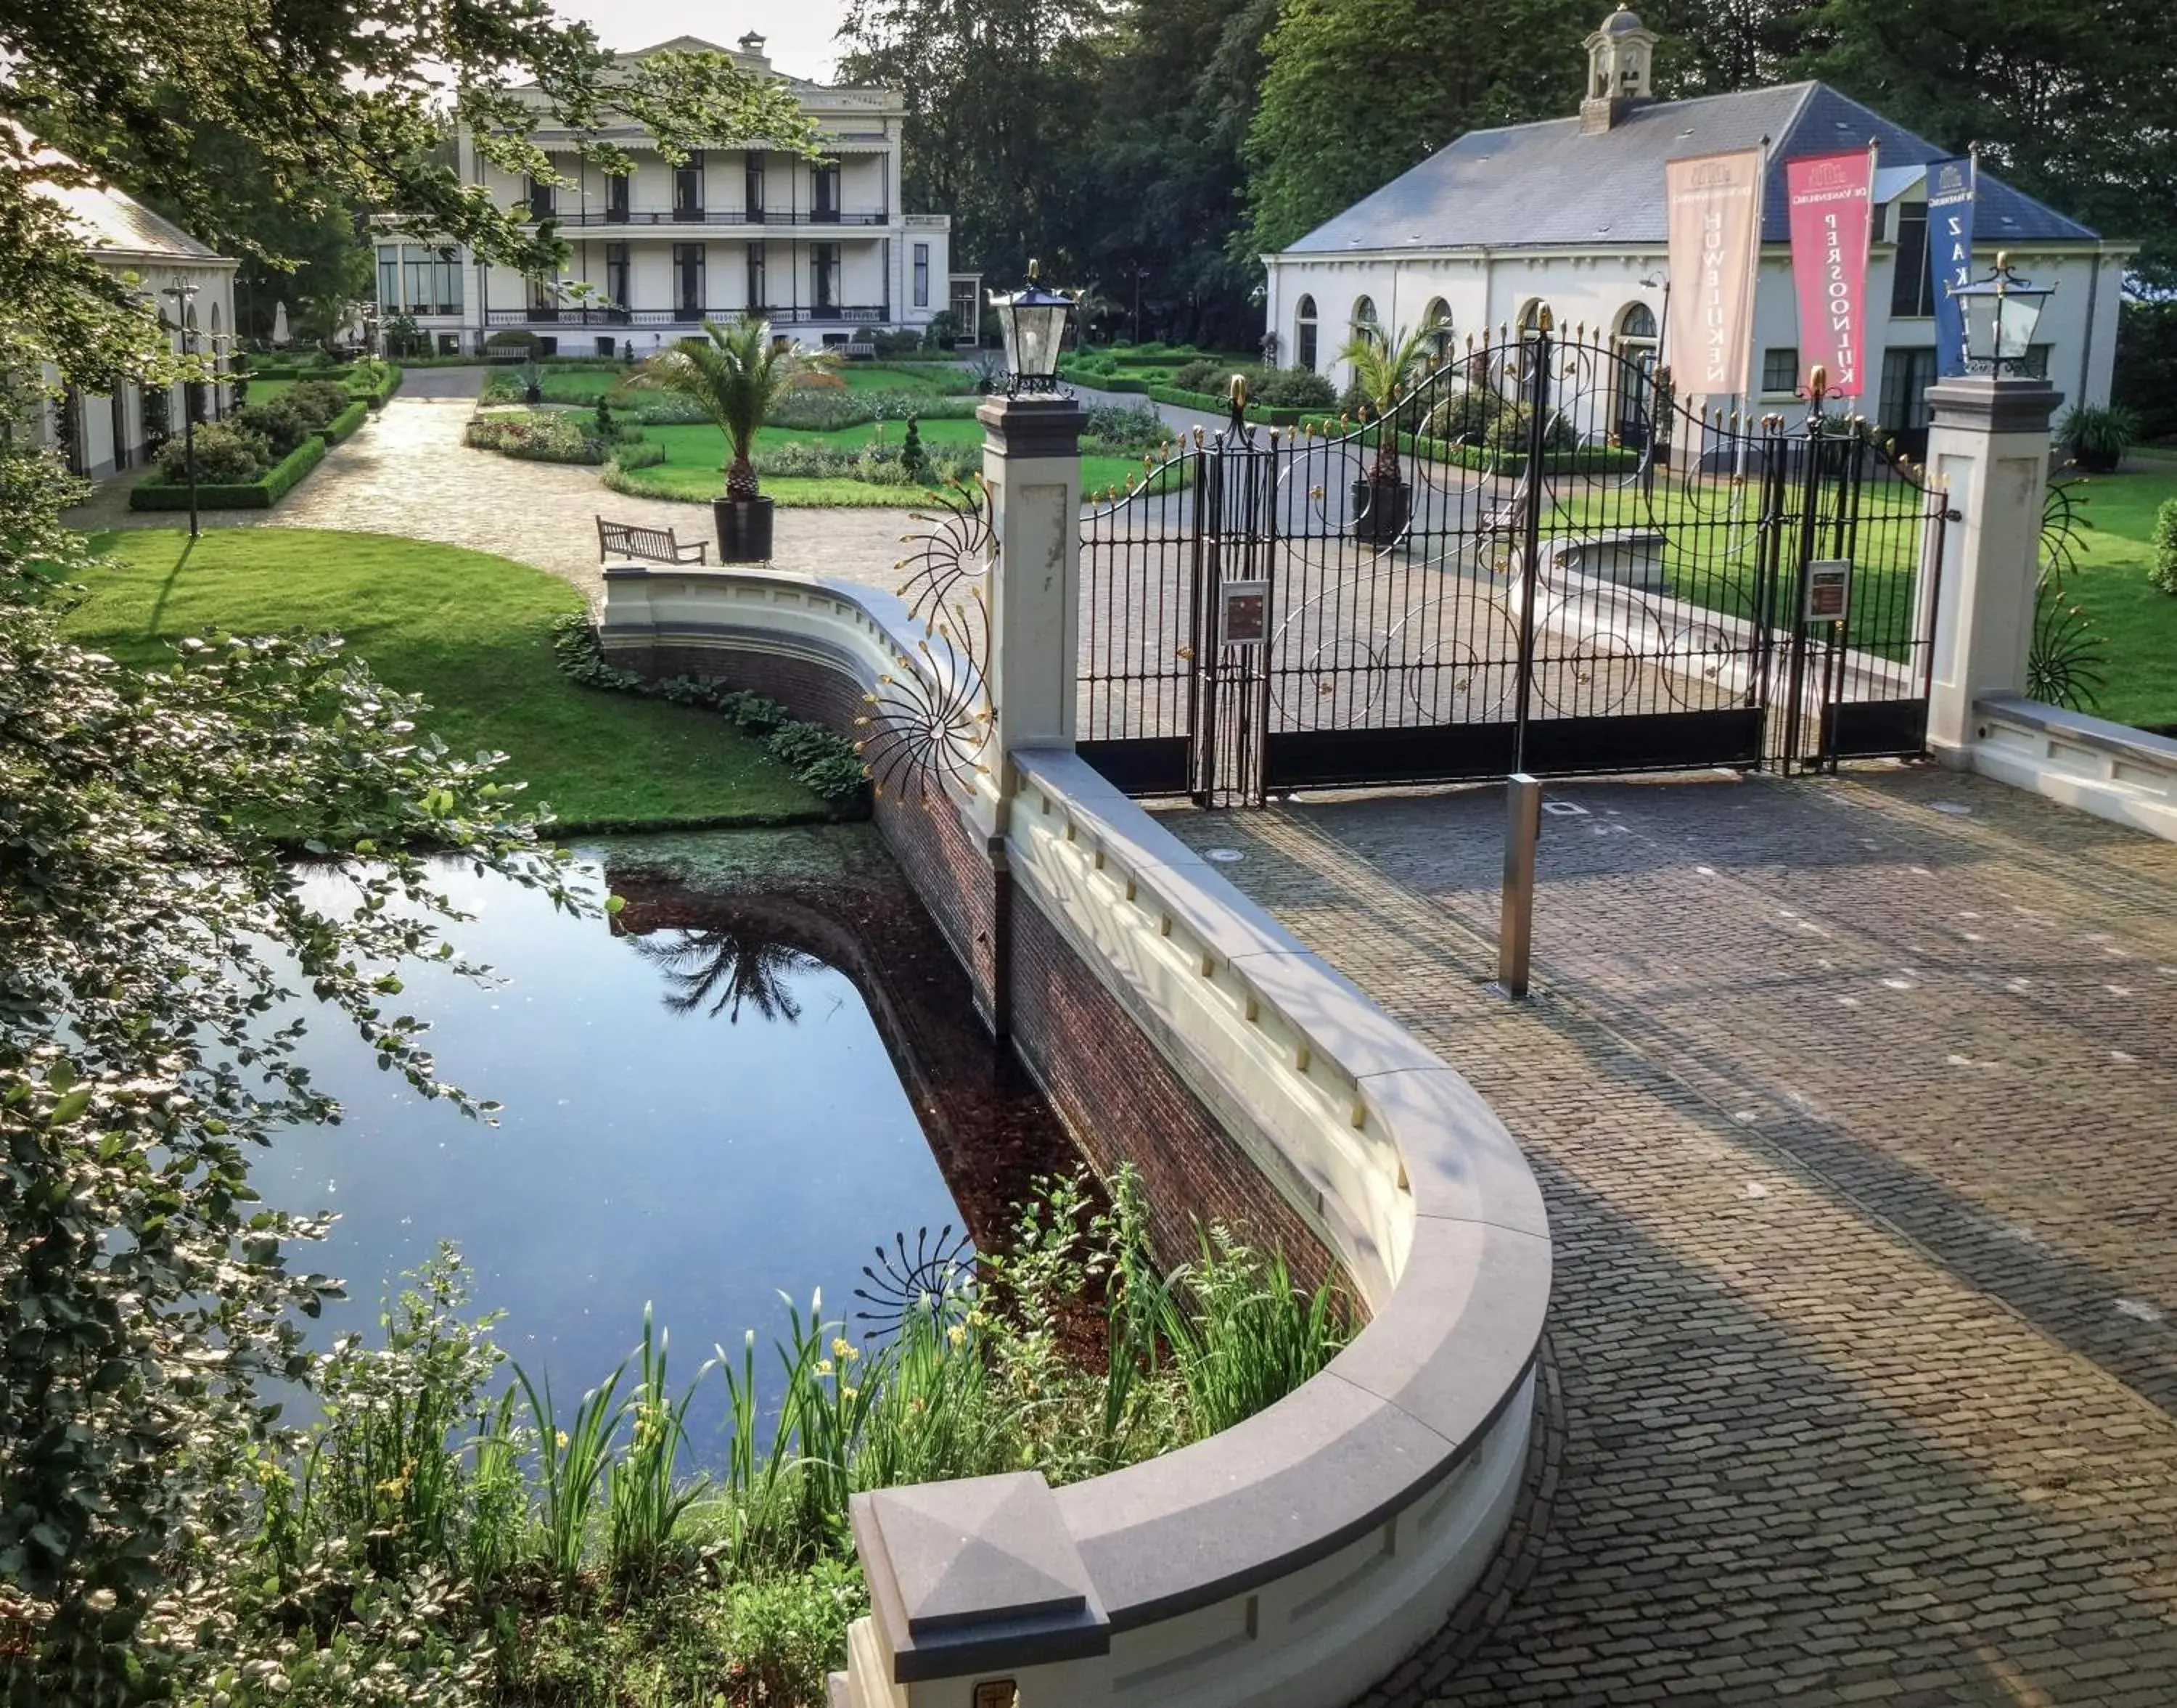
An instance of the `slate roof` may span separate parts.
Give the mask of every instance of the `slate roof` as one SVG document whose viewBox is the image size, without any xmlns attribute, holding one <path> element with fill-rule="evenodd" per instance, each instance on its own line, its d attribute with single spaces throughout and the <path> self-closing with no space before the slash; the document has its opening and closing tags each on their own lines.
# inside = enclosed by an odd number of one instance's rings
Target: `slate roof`
<svg viewBox="0 0 2177 1708">
<path fill-rule="evenodd" d="M 1771 168 L 1765 197 L 1764 240 L 1780 243 L 1789 239 L 1782 170 L 1787 159 L 1863 146 L 1874 138 L 1883 168 L 1922 165 L 1949 154 L 1824 84 L 1806 82 L 1715 96 L 1636 105 L 1608 132 L 1583 136 L 1577 117 L 1470 132 L 1290 246 L 1285 255 L 1327 255 L 1353 250 L 1436 250 L 1486 247 L 1663 245 L 1666 240 L 1663 165 L 1670 160 L 1771 143 Z M 1982 171 L 1979 177 L 1976 235 L 1987 245 L 2030 240 L 2092 241 L 2095 232 Z"/>
<path fill-rule="evenodd" d="M 39 183 L 37 191 L 62 206 L 88 234 L 88 247 L 93 254 L 104 250 L 166 257 L 177 259 L 218 259 L 217 253 L 167 220 L 116 188 Z"/>
</svg>

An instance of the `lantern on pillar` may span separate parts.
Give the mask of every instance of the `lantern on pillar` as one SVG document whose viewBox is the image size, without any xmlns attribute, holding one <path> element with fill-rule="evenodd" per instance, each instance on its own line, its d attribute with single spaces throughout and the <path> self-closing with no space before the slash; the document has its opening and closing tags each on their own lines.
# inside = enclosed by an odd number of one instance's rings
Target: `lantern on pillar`
<svg viewBox="0 0 2177 1708">
<path fill-rule="evenodd" d="M 1040 286 L 1039 262 L 1029 260 L 1027 287 L 1008 294 L 991 293 L 989 303 L 999 317 L 1010 376 L 1007 387 L 1008 396 L 1057 390 L 1057 368 L 1077 299 Z"/>
<path fill-rule="evenodd" d="M 1987 278 L 1951 290 L 1964 313 L 1967 363 L 1975 370 L 2000 377 L 2020 373 L 2025 368 L 2041 312 L 2054 287 L 2038 286 L 2014 276 L 2007 254 L 1998 254 L 1993 273 Z"/>
</svg>

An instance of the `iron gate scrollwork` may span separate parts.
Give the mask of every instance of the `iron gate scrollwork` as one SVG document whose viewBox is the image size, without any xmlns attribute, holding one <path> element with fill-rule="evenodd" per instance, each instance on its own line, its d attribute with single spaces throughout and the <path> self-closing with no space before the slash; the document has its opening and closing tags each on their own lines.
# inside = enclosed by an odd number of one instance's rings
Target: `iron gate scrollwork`
<svg viewBox="0 0 2177 1708">
<path fill-rule="evenodd" d="M 1557 338 L 1546 330 L 1449 350 L 1383 411 L 1277 429 L 1231 422 L 1155 460 L 1127 494 L 1109 493 L 1083 516 L 1080 750 L 1122 789 L 1230 805 L 1297 789 L 1713 767 L 1798 768 L 1921 750 L 1945 500 L 1858 418 L 1825 411 L 1818 395 L 1801 423 L 1699 410 L 1672 396 L 1667 374 L 1598 334 Z M 1266 589 L 1267 641 L 1235 646 L 1221 629 L 1225 590 L 1236 580 Z M 1835 614 L 1809 621 L 1802 605 L 1809 563 L 1850 562 L 1850 597 Z"/>
</svg>

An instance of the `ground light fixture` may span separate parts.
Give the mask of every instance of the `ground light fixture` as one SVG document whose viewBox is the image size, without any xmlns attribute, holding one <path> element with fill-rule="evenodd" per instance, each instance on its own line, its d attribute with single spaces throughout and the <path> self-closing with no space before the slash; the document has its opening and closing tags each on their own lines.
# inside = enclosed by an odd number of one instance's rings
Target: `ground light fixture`
<svg viewBox="0 0 2177 1708">
<path fill-rule="evenodd" d="M 1028 284 L 1023 289 L 1007 294 L 991 292 L 988 301 L 999 317 L 1010 376 L 1006 387 L 1007 396 L 1057 391 L 1057 366 L 1077 298 L 1041 286 L 1039 262 L 1031 259 L 1028 267 Z"/>
<path fill-rule="evenodd" d="M 2024 367 L 2042 310 L 2054 287 L 2038 286 L 2015 276 L 2006 254 L 1999 253 L 1990 276 L 1950 291 L 1964 312 L 1967 365 L 1975 371 L 1998 376 L 2018 374 Z"/>
</svg>

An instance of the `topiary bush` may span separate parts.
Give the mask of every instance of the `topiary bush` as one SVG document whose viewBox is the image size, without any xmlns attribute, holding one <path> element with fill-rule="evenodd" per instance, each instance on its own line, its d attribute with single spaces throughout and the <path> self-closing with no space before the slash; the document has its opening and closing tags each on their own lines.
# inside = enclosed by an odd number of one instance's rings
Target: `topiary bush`
<svg viewBox="0 0 2177 1708">
<path fill-rule="evenodd" d="M 307 408 L 292 402 L 291 396 L 281 396 L 265 403 L 247 406 L 237 412 L 234 418 L 243 429 L 265 439 L 275 457 L 286 456 L 323 425 Z"/>
<path fill-rule="evenodd" d="M 267 439 L 239 423 L 210 423 L 197 428 L 194 434 L 194 475 L 199 485 L 248 483 L 261 478 L 275 458 Z M 189 480 L 189 447 L 184 438 L 176 437 L 160 451 L 156 462 L 160 481 L 166 484 L 183 485 Z"/>
<path fill-rule="evenodd" d="M 323 427 L 356 401 L 347 385 L 334 380 L 314 379 L 298 382 L 276 401 L 288 406 L 308 420 L 311 432 Z"/>
<path fill-rule="evenodd" d="M 2170 499 L 2160 505 L 2152 537 L 2153 557 L 2148 573 L 2152 584 L 2167 593 L 2177 595 L 2177 499 Z"/>
</svg>

